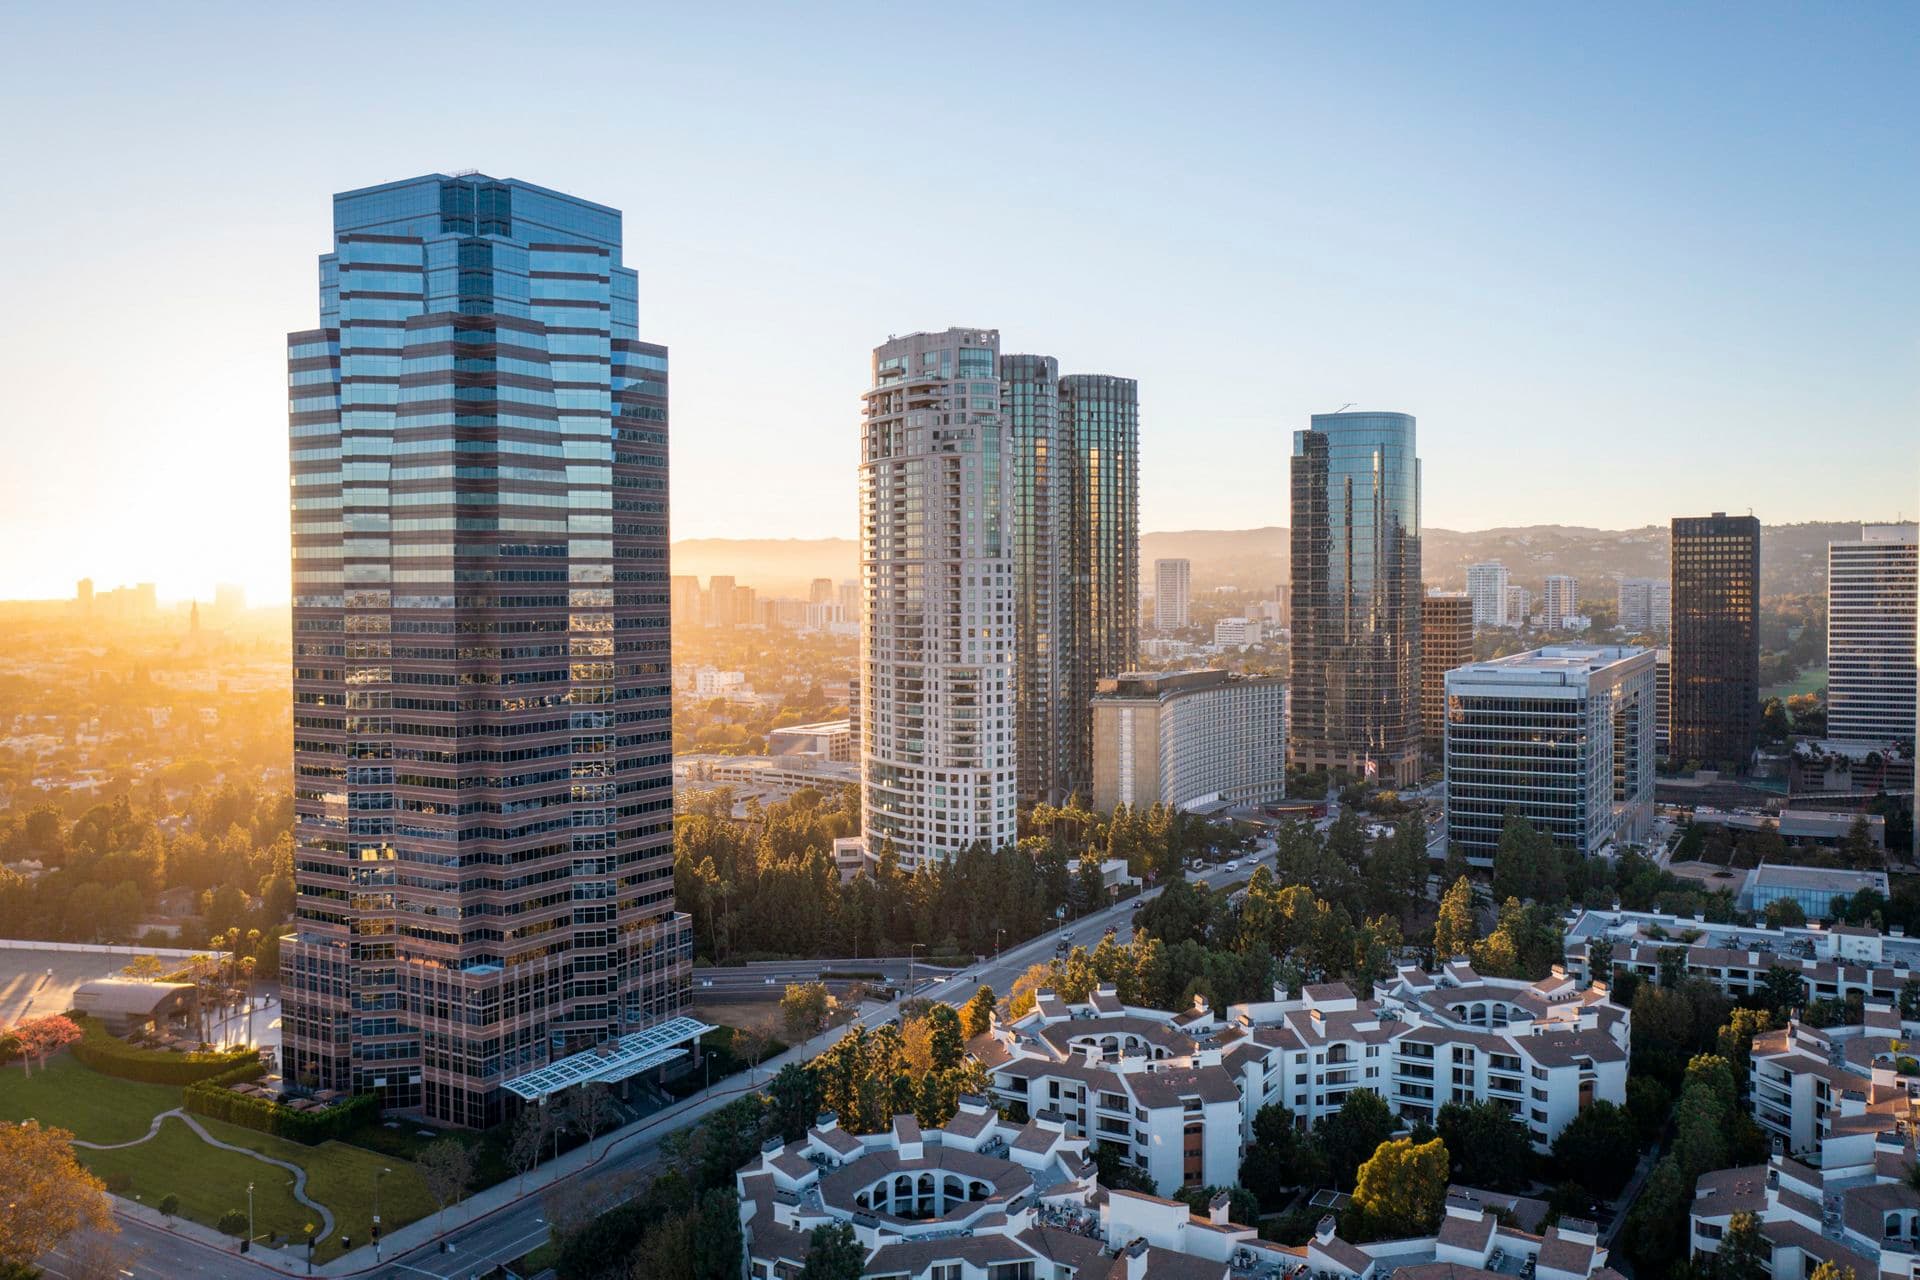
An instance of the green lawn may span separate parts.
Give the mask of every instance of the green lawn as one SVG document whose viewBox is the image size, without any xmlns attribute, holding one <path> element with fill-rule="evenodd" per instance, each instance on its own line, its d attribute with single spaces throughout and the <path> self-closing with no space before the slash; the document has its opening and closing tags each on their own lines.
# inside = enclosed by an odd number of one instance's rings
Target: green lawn
<svg viewBox="0 0 1920 1280">
<path fill-rule="evenodd" d="M 76 1150 L 76 1156 L 103 1178 L 122 1173 L 133 1181 L 124 1194 L 151 1206 L 170 1193 L 180 1196 L 182 1217 L 213 1227 L 226 1210 L 245 1207 L 247 1182 L 255 1182 L 255 1232 L 303 1238 L 306 1225 L 318 1217 L 290 1195 L 290 1174 L 242 1155 L 208 1146 L 177 1119 L 169 1119 L 151 1141 L 115 1151 Z M 333 1211 L 336 1235 L 316 1248 L 315 1258 L 323 1261 L 341 1253 L 338 1237 L 342 1231 L 358 1244 L 370 1240 L 375 1174 L 385 1168 L 379 1189 L 383 1230 L 389 1231 L 434 1212 L 436 1207 L 416 1168 L 407 1160 L 339 1142 L 310 1146 L 198 1116 L 206 1130 L 222 1141 L 299 1165 L 308 1172 L 307 1194 Z M 34 1119 L 69 1130 L 83 1140 L 108 1143 L 130 1141 L 145 1135 L 154 1116 L 182 1105 L 181 1088 L 129 1081 L 100 1074 L 62 1054 L 28 1078 L 15 1065 L 0 1072 L 0 1120 Z"/>
<path fill-rule="evenodd" d="M 1761 691 L 1762 700 L 1777 697 L 1783 701 L 1792 695 L 1824 692 L 1828 683 L 1827 669 L 1823 667 L 1810 667 L 1802 670 L 1796 679 L 1788 683 L 1769 686 Z"/>
<path fill-rule="evenodd" d="M 169 1193 L 179 1196 L 181 1216 L 212 1228 L 229 1209 L 246 1210 L 248 1182 L 254 1183 L 254 1223 L 257 1237 L 277 1233 L 283 1238 L 303 1237 L 306 1224 L 316 1216 L 291 1196 L 291 1175 L 238 1154 L 209 1147 L 178 1118 L 169 1118 L 151 1141 L 123 1149 L 103 1151 L 75 1150 L 80 1160 L 105 1180 L 117 1174 L 132 1178 L 132 1186 L 120 1193 L 154 1207 Z"/>
<path fill-rule="evenodd" d="M 380 1179 L 380 1208 L 384 1232 L 392 1230 L 435 1211 L 437 1207 L 415 1167 L 408 1163 L 337 1141 L 310 1147 L 233 1125 L 200 1118 L 207 1131 L 223 1141 L 303 1166 L 308 1172 L 307 1195 L 332 1209 L 336 1219 L 336 1234 L 343 1232 L 359 1244 L 370 1240 L 373 1188 L 376 1172 L 383 1168 L 392 1170 Z M 322 1261 L 340 1252 L 337 1240 L 320 1245 L 315 1256 Z"/>
<path fill-rule="evenodd" d="M 63 1052 L 27 1077 L 15 1062 L 0 1072 L 0 1119 L 15 1121 L 32 1119 L 68 1130 L 83 1140 L 108 1143 L 134 1140 L 146 1134 L 153 1116 L 182 1105 L 182 1090 L 176 1086 L 140 1083 L 97 1074 Z"/>
</svg>

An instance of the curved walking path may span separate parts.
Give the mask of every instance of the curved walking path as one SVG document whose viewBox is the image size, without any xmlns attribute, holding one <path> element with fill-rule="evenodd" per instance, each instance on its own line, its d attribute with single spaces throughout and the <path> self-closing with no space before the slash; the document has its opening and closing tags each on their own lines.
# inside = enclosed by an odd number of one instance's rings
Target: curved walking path
<svg viewBox="0 0 1920 1280">
<path fill-rule="evenodd" d="M 307 1172 L 299 1166 L 216 1138 L 207 1131 L 196 1118 L 181 1108 L 173 1108 L 154 1117 L 147 1133 L 140 1138 L 118 1143 L 96 1143 L 75 1138 L 71 1141 L 74 1146 L 95 1150 L 115 1150 L 136 1146 L 151 1140 L 169 1118 L 178 1118 L 201 1140 L 212 1147 L 242 1155 L 271 1166 L 280 1168 L 292 1174 L 292 1193 L 297 1202 L 313 1210 L 321 1219 L 316 1241 L 330 1238 L 334 1230 L 334 1220 L 330 1209 L 306 1195 Z"/>
</svg>

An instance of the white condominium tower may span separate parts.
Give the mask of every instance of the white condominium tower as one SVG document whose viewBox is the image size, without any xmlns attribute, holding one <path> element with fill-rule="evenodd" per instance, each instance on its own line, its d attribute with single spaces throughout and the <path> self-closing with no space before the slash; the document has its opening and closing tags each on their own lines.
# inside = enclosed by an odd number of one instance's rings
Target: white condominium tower
<svg viewBox="0 0 1920 1280">
<path fill-rule="evenodd" d="M 1497 627 L 1507 625 L 1507 590 L 1509 583 L 1509 572 L 1502 563 L 1495 561 L 1471 565 L 1467 572 L 1467 591 L 1473 603 L 1473 622 L 1476 627 Z"/>
<path fill-rule="evenodd" d="M 1189 560 L 1182 558 L 1164 558 L 1155 560 L 1155 587 L 1154 608 L 1156 629 L 1162 633 L 1182 629 L 1188 626 L 1191 589 L 1191 568 Z"/>
<path fill-rule="evenodd" d="M 1543 606 L 1548 627 L 1561 627 L 1565 620 L 1579 614 L 1579 586 L 1577 578 L 1569 575 L 1556 574 L 1545 577 Z"/>
<path fill-rule="evenodd" d="M 1859 540 L 1829 543 L 1828 737 L 1835 740 L 1869 742 L 1913 741 L 1916 716 L 1916 603 L 1920 581 L 1920 525 L 1906 524 L 1863 526 Z"/>
<path fill-rule="evenodd" d="M 999 334 L 995 330 L 953 329 L 890 339 L 874 351 L 871 387 L 865 394 L 860 472 L 862 586 L 866 597 L 861 632 L 861 762 L 863 835 L 876 856 L 890 843 L 907 869 L 951 856 L 977 841 L 996 847 L 1016 839 L 1016 747 L 1011 714 L 1014 674 L 1011 443 L 998 368 Z"/>
</svg>

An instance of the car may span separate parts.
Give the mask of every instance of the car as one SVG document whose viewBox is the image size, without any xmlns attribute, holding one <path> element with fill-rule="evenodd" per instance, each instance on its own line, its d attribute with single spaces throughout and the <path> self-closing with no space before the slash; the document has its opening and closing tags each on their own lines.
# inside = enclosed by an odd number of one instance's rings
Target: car
<svg viewBox="0 0 1920 1280">
<path fill-rule="evenodd" d="M 1226 870 L 1230 872 L 1237 872 L 1239 868 L 1240 863 L 1236 860 L 1230 861 L 1226 864 Z"/>
</svg>

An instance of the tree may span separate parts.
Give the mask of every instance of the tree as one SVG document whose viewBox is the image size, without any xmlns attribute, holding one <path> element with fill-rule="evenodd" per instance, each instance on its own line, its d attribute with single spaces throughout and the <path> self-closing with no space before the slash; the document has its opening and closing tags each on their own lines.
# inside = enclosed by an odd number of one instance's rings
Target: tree
<svg viewBox="0 0 1920 1280">
<path fill-rule="evenodd" d="M 573 1088 L 570 1109 L 572 1117 L 590 1144 L 615 1116 L 613 1100 L 608 1086 L 599 1082 L 590 1082 Z"/>
<path fill-rule="evenodd" d="M 699 1257 L 695 1241 L 697 1214 L 692 1212 L 671 1213 L 646 1229 L 627 1260 L 626 1273 L 628 1280 L 651 1280 L 663 1276 L 695 1276 Z"/>
<path fill-rule="evenodd" d="M 1770 1274 L 1766 1259 L 1770 1256 L 1771 1247 L 1763 1241 L 1758 1218 L 1751 1211 L 1733 1214 L 1725 1231 L 1713 1263 L 1714 1280 L 1764 1280 Z"/>
<path fill-rule="evenodd" d="M 538 1162 L 545 1145 L 552 1132 L 551 1116 L 547 1107 L 535 1104 L 523 1107 L 513 1122 L 509 1140 L 509 1161 L 518 1176 L 520 1188 L 524 1191 L 524 1177 Z"/>
<path fill-rule="evenodd" d="M 1329 1176 L 1336 1189 L 1351 1187 L 1358 1169 L 1392 1133 L 1396 1125 L 1392 1110 L 1379 1094 L 1367 1089 L 1357 1089 L 1347 1095 L 1340 1109 L 1320 1122 L 1315 1137 L 1326 1158 Z"/>
<path fill-rule="evenodd" d="M 1735 1007 L 1730 1013 L 1728 1022 L 1719 1029 L 1716 1036 L 1716 1046 L 1719 1055 L 1728 1061 L 1735 1081 L 1745 1081 L 1749 1075 L 1752 1043 L 1756 1035 L 1771 1030 L 1773 1026 L 1773 1017 L 1769 1011 Z"/>
<path fill-rule="evenodd" d="M 1528 1181 L 1533 1152 L 1524 1126 L 1500 1104 L 1491 1101 L 1475 1104 L 1447 1103 L 1438 1112 L 1436 1129 L 1452 1161 L 1453 1176 L 1466 1185 L 1495 1190 L 1523 1188 Z"/>
<path fill-rule="evenodd" d="M 1764 975 L 1760 999 L 1783 1021 L 1791 1011 L 1805 1004 L 1806 998 L 1806 984 L 1799 971 L 1780 964 L 1773 964 Z"/>
<path fill-rule="evenodd" d="M 1781 898 L 1768 903 L 1764 911 L 1765 926 L 1772 929 L 1793 928 L 1805 927 L 1806 919 L 1804 910 L 1799 903 L 1791 899 Z"/>
<path fill-rule="evenodd" d="M 1426 1234 L 1436 1227 L 1443 1212 L 1449 1177 L 1449 1154 L 1445 1143 L 1439 1137 L 1417 1145 L 1412 1138 L 1400 1138 L 1383 1143 L 1359 1169 L 1351 1203 L 1366 1234 L 1375 1237 L 1402 1237 Z"/>
<path fill-rule="evenodd" d="M 997 1002 L 992 986 L 981 984 L 961 1011 L 964 1036 L 970 1040 L 989 1031 L 991 1027 L 991 1021 Z"/>
<path fill-rule="evenodd" d="M 771 1104 L 771 1120 L 774 1131 L 785 1141 L 796 1141 L 814 1121 L 823 1104 L 818 1077 L 810 1065 L 790 1062 L 779 1069 L 768 1083 L 766 1092 Z"/>
<path fill-rule="evenodd" d="M 1577 1113 L 1556 1139 L 1551 1149 L 1564 1177 L 1584 1186 L 1602 1198 L 1610 1198 L 1624 1186 L 1639 1160 L 1640 1134 L 1630 1113 L 1607 1100 L 1597 1100 Z"/>
<path fill-rule="evenodd" d="M 693 1231 L 694 1280 L 738 1280 L 743 1246 L 737 1194 L 730 1186 L 709 1189 L 703 1196 Z"/>
<path fill-rule="evenodd" d="M 865 1261 L 865 1251 L 860 1245 L 850 1224 L 844 1223 L 815 1227 L 809 1238 L 809 1247 L 805 1264 L 799 1274 L 799 1280 L 860 1280 Z"/>
<path fill-rule="evenodd" d="M 1293 1113 L 1281 1103 L 1267 1103 L 1258 1110 L 1253 1123 L 1253 1138 L 1242 1164 L 1240 1178 L 1243 1185 L 1254 1194 L 1264 1208 L 1276 1207 L 1293 1187 L 1318 1187 L 1326 1180 L 1325 1160 L 1308 1133 L 1299 1127 Z"/>
<path fill-rule="evenodd" d="M 31 1075 L 31 1062 L 44 1067 L 47 1056 L 82 1038 L 83 1032 L 74 1021 L 60 1014 L 21 1020 L 9 1029 L 8 1034 L 17 1044 L 25 1074 Z"/>
<path fill-rule="evenodd" d="M 1824 1260 L 1809 1273 L 1808 1280 L 1857 1280 L 1856 1271 L 1851 1267 L 1843 1267 L 1831 1260 Z"/>
<path fill-rule="evenodd" d="M 438 1204 L 440 1216 L 436 1231 L 443 1229 L 445 1207 L 459 1200 L 473 1177 L 474 1161 L 472 1152 L 465 1144 L 454 1138 L 442 1138 L 427 1145 L 420 1153 L 415 1162 L 424 1182 Z"/>
<path fill-rule="evenodd" d="M 74 1159 L 71 1133 L 29 1120 L 14 1125 L 0 1124 L 0 1182 L 9 1208 L 0 1217 L 0 1263 L 25 1269 L 76 1232 L 86 1228 L 111 1233 L 115 1228 L 104 1184 Z"/>
<path fill-rule="evenodd" d="M 830 1005 L 830 997 L 824 982 L 815 981 L 787 985 L 781 1003 L 783 1020 L 789 1039 L 797 1044 L 818 1035 L 825 1028 Z"/>
<path fill-rule="evenodd" d="M 1434 926 L 1434 957 L 1443 962 L 1468 954 L 1478 936 L 1473 906 L 1472 883 L 1463 875 L 1454 881 L 1442 898 Z"/>
</svg>

